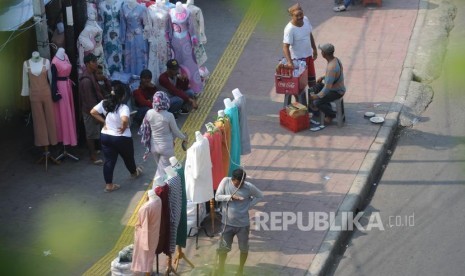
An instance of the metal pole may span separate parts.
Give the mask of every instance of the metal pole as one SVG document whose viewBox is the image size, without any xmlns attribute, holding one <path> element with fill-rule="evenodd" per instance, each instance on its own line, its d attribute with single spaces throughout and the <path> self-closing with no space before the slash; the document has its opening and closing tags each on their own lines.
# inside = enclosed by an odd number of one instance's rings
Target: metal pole
<svg viewBox="0 0 465 276">
<path fill-rule="evenodd" d="M 46 18 L 44 0 L 32 0 L 33 7 L 33 11 L 35 26 L 37 42 L 37 47 L 41 57 L 49 59 L 51 58 L 50 52 L 48 34 L 47 22 Z"/>
</svg>

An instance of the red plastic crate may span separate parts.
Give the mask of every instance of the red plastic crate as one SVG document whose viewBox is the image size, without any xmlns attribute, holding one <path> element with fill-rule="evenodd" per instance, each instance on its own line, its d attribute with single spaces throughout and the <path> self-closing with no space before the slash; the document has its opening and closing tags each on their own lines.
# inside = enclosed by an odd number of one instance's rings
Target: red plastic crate
<svg viewBox="0 0 465 276">
<path fill-rule="evenodd" d="M 310 124 L 310 120 L 308 112 L 304 115 L 294 118 L 288 115 L 285 109 L 280 110 L 280 124 L 284 127 L 294 132 L 298 132 L 309 128 Z"/>
<path fill-rule="evenodd" d="M 296 95 L 305 88 L 308 82 L 308 71 L 307 69 L 298 77 L 283 76 L 281 75 L 275 74 L 275 81 L 276 93 L 281 94 L 285 94 Z"/>
</svg>

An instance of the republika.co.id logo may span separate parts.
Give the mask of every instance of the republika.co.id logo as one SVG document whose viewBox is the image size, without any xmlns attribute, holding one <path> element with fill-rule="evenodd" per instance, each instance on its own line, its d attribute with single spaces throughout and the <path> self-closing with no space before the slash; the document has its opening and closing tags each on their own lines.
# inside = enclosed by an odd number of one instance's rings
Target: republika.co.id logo
<svg viewBox="0 0 465 276">
<path fill-rule="evenodd" d="M 257 212 L 252 220 L 252 229 L 259 231 L 286 231 L 291 226 L 296 225 L 298 230 L 305 231 L 352 231 L 356 229 L 363 232 L 374 230 L 384 231 L 385 229 L 381 216 L 379 212 L 372 212 L 368 214 L 361 212 L 355 214 L 352 212 L 340 212 L 337 214 L 334 212 L 293 212 Z M 415 223 L 414 220 L 414 212 L 412 215 L 398 216 L 389 216 L 387 226 L 391 227 L 413 227 Z M 366 223 L 361 224 L 362 217 L 368 220 Z"/>
</svg>

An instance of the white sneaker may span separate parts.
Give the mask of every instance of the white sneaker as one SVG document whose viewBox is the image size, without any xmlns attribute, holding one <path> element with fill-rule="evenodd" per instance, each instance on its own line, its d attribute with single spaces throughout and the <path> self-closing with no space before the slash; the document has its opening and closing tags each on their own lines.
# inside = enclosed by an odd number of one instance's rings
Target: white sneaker
<svg viewBox="0 0 465 276">
<path fill-rule="evenodd" d="M 346 7 L 343 5 L 339 5 L 341 6 L 334 7 L 333 10 L 335 12 L 341 12 L 346 10 Z"/>
</svg>

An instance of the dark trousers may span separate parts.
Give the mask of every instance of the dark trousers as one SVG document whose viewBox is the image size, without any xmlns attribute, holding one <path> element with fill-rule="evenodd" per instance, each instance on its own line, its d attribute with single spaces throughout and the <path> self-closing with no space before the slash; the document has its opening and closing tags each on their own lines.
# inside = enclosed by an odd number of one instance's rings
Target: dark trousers
<svg viewBox="0 0 465 276">
<path fill-rule="evenodd" d="M 344 96 L 334 91 L 330 91 L 329 93 L 322 98 L 315 100 L 314 103 L 318 109 L 320 111 L 324 113 L 326 117 L 335 118 L 336 116 L 336 112 L 332 109 L 331 102 L 336 100 Z"/>
<path fill-rule="evenodd" d="M 133 141 L 131 137 L 107 135 L 102 133 L 101 136 L 102 149 L 105 159 L 103 171 L 105 182 L 108 184 L 113 183 L 113 174 L 115 166 L 117 161 L 118 155 L 121 155 L 126 167 L 131 174 L 136 173 L 136 166 L 134 156 L 134 152 Z"/>
</svg>

